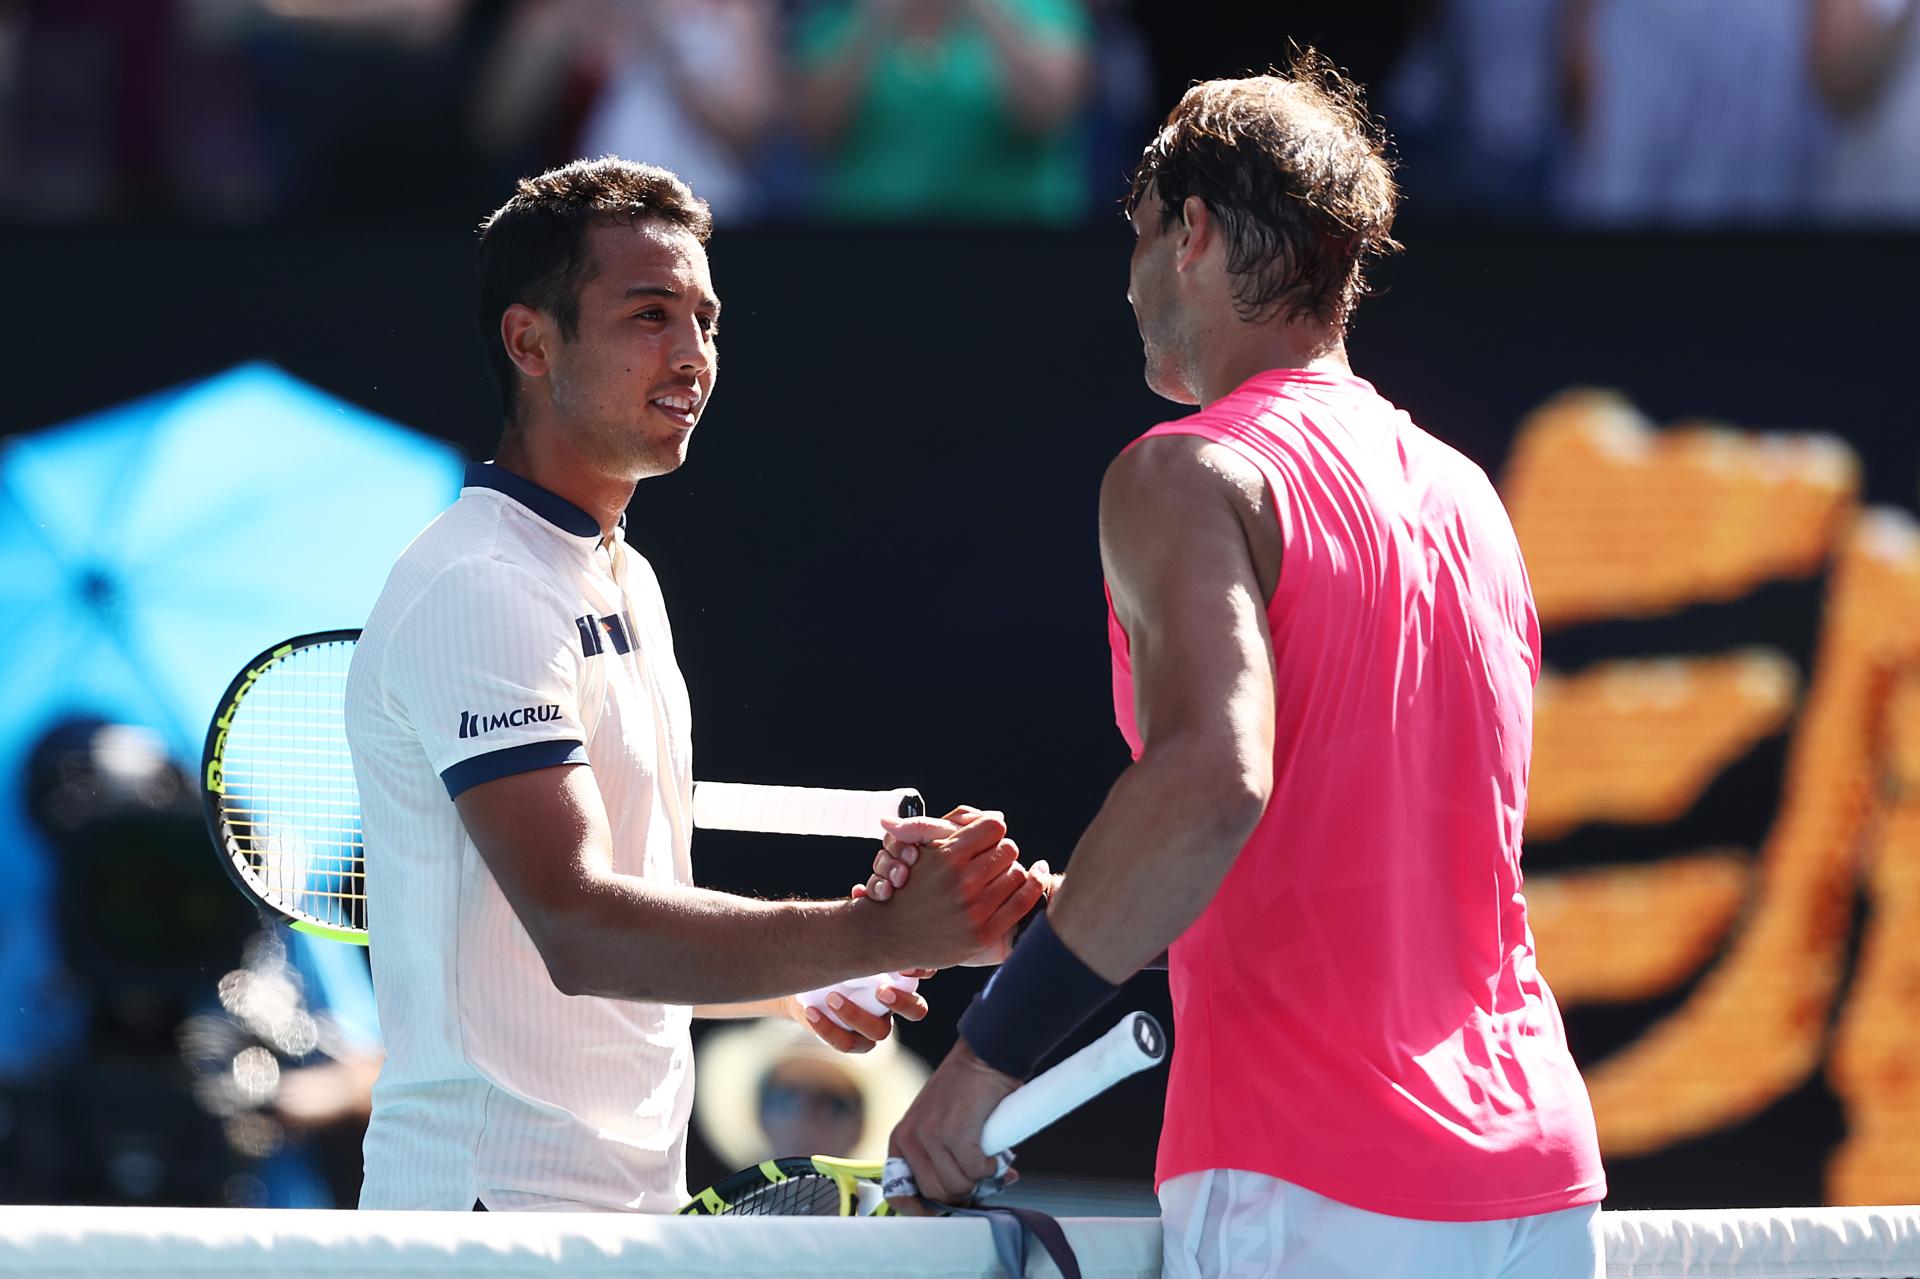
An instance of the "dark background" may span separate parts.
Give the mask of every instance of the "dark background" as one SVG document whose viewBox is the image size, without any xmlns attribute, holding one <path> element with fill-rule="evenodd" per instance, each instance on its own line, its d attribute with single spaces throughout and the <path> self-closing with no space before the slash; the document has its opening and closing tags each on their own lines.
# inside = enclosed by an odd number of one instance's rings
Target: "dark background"
<svg viewBox="0 0 1920 1279">
<path fill-rule="evenodd" d="M 1180 411 L 1147 392 L 1124 289 L 1128 232 L 1119 220 L 1078 231 L 723 229 L 712 245 L 715 278 L 727 308 L 718 394 L 681 473 L 642 484 L 630 512 L 630 537 L 659 570 L 695 706 L 699 777 L 923 790 L 936 809 L 961 801 L 1003 808 L 1026 855 L 1061 862 L 1127 758 L 1112 721 L 1094 515 L 1100 472 L 1127 439 Z M 1499 233 L 1419 224 L 1403 226 L 1408 252 L 1376 273 L 1382 293 L 1361 307 L 1351 346 L 1356 371 L 1497 476 L 1514 429 L 1526 411 L 1569 384 L 1619 387 L 1659 421 L 1701 414 L 1752 428 L 1820 429 L 1841 435 L 1862 455 L 1867 498 L 1912 508 L 1920 475 L 1920 432 L 1907 386 L 1920 281 L 1920 239 L 1892 236 Z M 470 239 L 462 229 L 285 227 L 244 231 L 122 227 L 12 230 L 0 237 L 0 277 L 9 283 L 0 432 L 28 430 L 257 357 L 269 359 L 336 394 L 488 457 L 499 420 L 469 316 Z M 1613 1208 L 1820 1203 L 1822 1158 L 1841 1133 L 1838 1105 L 1819 1078 L 1741 1127 L 1611 1169 Z M 1597 657 L 1699 651 L 1765 641 L 1808 666 L 1819 582 L 1781 583 L 1738 602 L 1660 620 L 1550 632 L 1547 661 L 1569 670 Z M 1732 768 L 1685 819 L 1664 830 L 1587 830 L 1528 850 L 1531 871 L 1760 839 L 1777 798 L 1782 742 L 1774 739 Z M 1163 1076 L 1139 1077 L 1029 1144 L 1023 1167 L 1088 1176 L 1144 1177 L 1150 1172 Z M 696 851 L 702 882 L 768 895 L 842 893 L 863 870 L 862 849 L 703 832 Z M 1683 999 L 1684 991 L 1642 1007 L 1573 1009 L 1568 1020 L 1577 1053 L 1593 1062 Z M 937 1061 L 978 976 L 961 970 L 932 985 L 933 1016 L 903 1030 L 908 1044 Z M 1142 974 L 1122 1000 L 1168 1018 L 1163 976 Z"/>
</svg>

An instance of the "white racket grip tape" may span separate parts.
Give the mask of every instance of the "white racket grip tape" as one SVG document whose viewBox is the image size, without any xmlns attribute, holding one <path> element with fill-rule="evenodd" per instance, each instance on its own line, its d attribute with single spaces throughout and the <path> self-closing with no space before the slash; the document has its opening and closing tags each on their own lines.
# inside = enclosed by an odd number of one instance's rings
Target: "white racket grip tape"
<svg viewBox="0 0 1920 1279">
<path fill-rule="evenodd" d="M 851 1029 L 827 1004 L 829 994 L 838 993 L 864 1009 L 881 1017 L 889 1016 L 894 1010 L 877 999 L 881 986 L 892 986 L 909 993 L 917 989 L 918 979 L 895 973 L 884 973 L 849 980 L 816 990 L 801 993 L 795 997 L 802 1006 L 816 1008 L 827 1018 L 844 1029 Z"/>
<path fill-rule="evenodd" d="M 1161 1026 L 1151 1015 L 1137 1011 L 1128 1015 L 1099 1039 L 1038 1076 L 1005 1098 L 990 1115 L 981 1134 L 982 1152 L 991 1156 L 1005 1151 L 1069 1113 L 1124 1078 L 1161 1062 L 1166 1056 L 1166 1039 Z"/>
<path fill-rule="evenodd" d="M 799 835 L 852 837 L 879 840 L 884 833 L 879 820 L 924 814 L 925 806 L 918 791 L 907 787 L 882 792 L 701 781 L 694 785 L 694 823 L 699 828 Z"/>
</svg>

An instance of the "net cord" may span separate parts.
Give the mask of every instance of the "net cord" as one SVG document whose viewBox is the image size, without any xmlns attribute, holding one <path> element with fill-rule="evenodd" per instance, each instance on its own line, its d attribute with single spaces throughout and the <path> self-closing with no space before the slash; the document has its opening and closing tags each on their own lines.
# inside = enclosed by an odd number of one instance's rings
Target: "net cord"
<svg viewBox="0 0 1920 1279">
<path fill-rule="evenodd" d="M 658 1273 L 686 1276 L 891 1274 L 913 1279 L 987 1278 L 999 1270 L 986 1224 L 962 1219 L 713 1218 L 619 1214 L 513 1214 L 0 1206 L 0 1276 L 86 1275 L 151 1279 L 337 1279 L 341 1275 L 490 1279 L 547 1274 L 606 1276 Z M 1920 1275 L 1920 1206 L 1704 1212 L 1603 1212 L 1609 1279 L 1894 1279 Z M 1150 1279 L 1160 1273 L 1160 1229 L 1153 1218 L 1065 1218 L 1062 1223 L 1087 1277 Z M 1030 1273 L 1050 1277 L 1058 1272 L 1036 1255 Z"/>
</svg>

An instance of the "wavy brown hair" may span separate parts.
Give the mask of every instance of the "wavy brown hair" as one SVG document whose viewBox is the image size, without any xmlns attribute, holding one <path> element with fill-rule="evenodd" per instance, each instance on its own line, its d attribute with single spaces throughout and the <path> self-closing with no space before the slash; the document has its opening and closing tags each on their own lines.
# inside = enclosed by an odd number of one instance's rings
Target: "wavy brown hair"
<svg viewBox="0 0 1920 1279">
<path fill-rule="evenodd" d="M 1400 249 L 1390 232 L 1398 198 L 1384 128 L 1368 111 L 1360 88 L 1318 53 L 1306 49 L 1281 73 L 1197 83 L 1185 93 L 1147 148 L 1132 178 L 1125 209 L 1135 217 L 1151 195 L 1158 203 L 1163 228 L 1178 220 L 1187 197 L 1202 199 L 1224 233 L 1237 312 L 1248 321 L 1311 316 L 1342 331 L 1366 286 L 1364 268 L 1374 257 Z"/>
<path fill-rule="evenodd" d="M 477 283 L 477 322 L 509 426 L 517 419 L 516 371 L 500 334 L 501 315 L 517 302 L 553 314 L 565 338 L 578 334 L 580 289 L 591 277 L 593 266 L 586 235 L 591 227 L 656 219 L 686 230 L 705 245 L 713 227 L 709 208 L 681 179 L 666 169 L 607 156 L 573 163 L 519 181 L 515 195 L 481 223 Z"/>
</svg>

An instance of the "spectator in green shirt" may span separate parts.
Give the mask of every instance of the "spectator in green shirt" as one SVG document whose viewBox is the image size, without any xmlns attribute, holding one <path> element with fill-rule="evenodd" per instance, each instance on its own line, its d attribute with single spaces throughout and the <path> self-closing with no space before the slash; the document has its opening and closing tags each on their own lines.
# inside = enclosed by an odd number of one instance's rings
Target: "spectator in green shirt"
<svg viewBox="0 0 1920 1279">
<path fill-rule="evenodd" d="M 823 216 L 839 220 L 1066 223 L 1082 218 L 1089 202 L 1079 123 L 1091 82 L 1091 24 L 1079 0 L 827 0 L 805 18 L 798 33 L 803 127 L 821 154 L 817 207 Z"/>
</svg>

